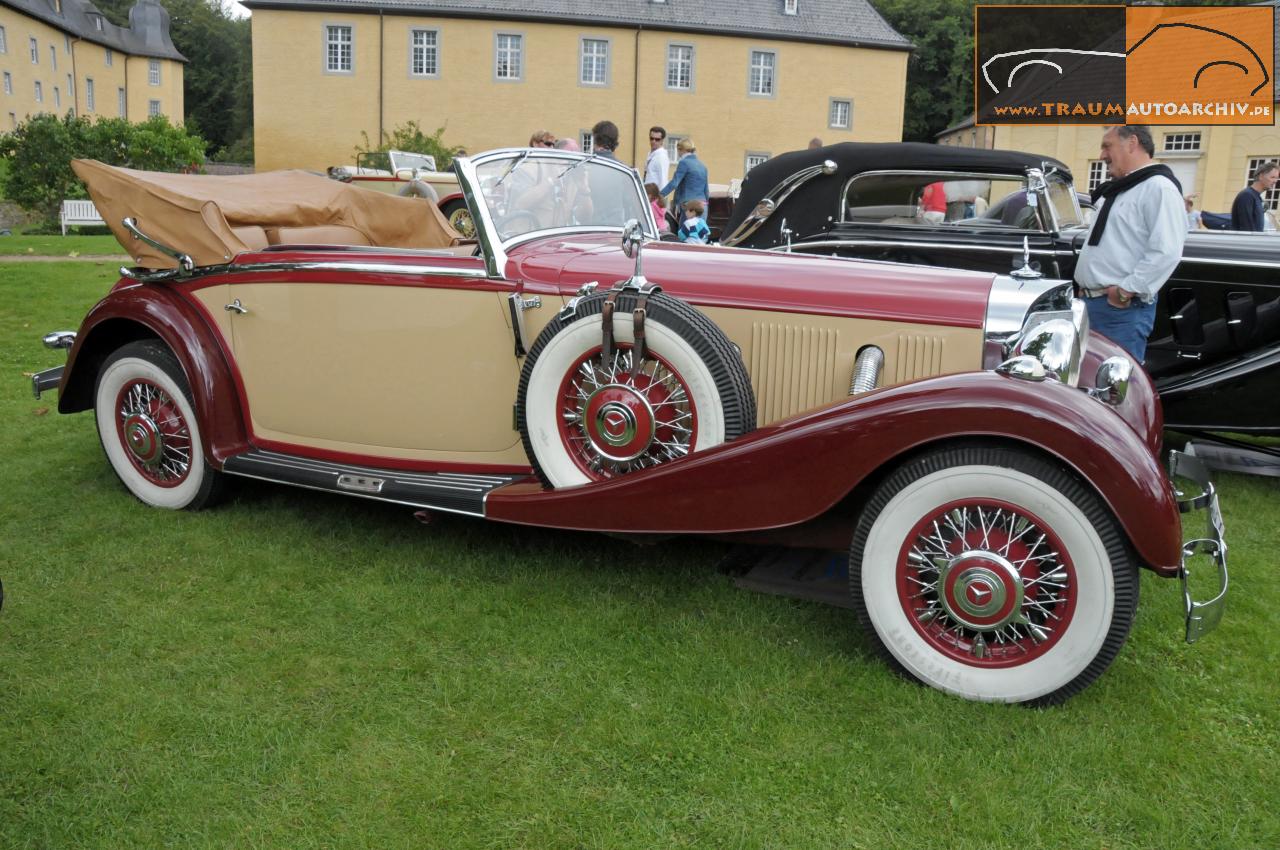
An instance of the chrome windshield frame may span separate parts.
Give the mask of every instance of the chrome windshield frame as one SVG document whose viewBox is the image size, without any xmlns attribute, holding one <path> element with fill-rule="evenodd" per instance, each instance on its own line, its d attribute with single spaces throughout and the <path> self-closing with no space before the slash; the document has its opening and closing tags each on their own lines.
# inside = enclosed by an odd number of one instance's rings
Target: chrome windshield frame
<svg viewBox="0 0 1280 850">
<path fill-rule="evenodd" d="M 460 157 L 454 160 L 454 169 L 476 226 L 476 234 L 489 278 L 504 278 L 509 251 L 519 244 L 550 235 L 599 232 L 614 232 L 621 234 L 624 226 L 588 225 L 550 228 L 522 233 L 504 240 L 498 234 L 498 229 L 480 190 L 478 167 L 495 161 L 524 157 L 530 160 L 560 160 L 568 167 L 576 163 L 587 162 L 613 169 L 628 176 L 642 212 L 647 211 L 649 204 L 638 173 L 632 168 L 614 159 L 555 149 L 505 148 L 485 152 L 472 157 Z M 647 237 L 654 240 L 659 238 L 652 216 L 641 215 L 641 224 Z"/>
</svg>

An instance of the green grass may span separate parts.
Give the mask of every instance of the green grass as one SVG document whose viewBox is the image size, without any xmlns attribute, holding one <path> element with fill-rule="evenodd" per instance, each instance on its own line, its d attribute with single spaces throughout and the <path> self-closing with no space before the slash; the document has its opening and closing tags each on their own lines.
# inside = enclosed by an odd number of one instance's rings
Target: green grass
<svg viewBox="0 0 1280 850">
<path fill-rule="evenodd" d="M 69 257 L 103 254 L 124 256 L 124 250 L 112 235 L 72 235 L 67 236 L 55 235 L 28 235 L 0 236 L 0 255 L 27 255 Z"/>
<path fill-rule="evenodd" d="M 1233 569 L 1230 606 L 1222 627 L 1195 647 L 1180 643 L 1179 586 L 1144 574 L 1140 617 L 1120 658 L 1097 683 L 1062 707 L 1039 711 L 963 702 L 903 681 L 875 659 L 845 611 L 738 591 L 713 568 L 725 549 L 702 541 L 639 547 L 605 537 L 516 528 L 445 516 L 423 528 L 403 508 L 249 483 L 231 504 L 197 515 L 149 510 L 128 496 L 102 459 L 91 415 L 59 416 L 52 398 L 34 401 L 23 373 L 60 362 L 38 342 L 47 330 L 73 326 L 112 281 L 110 268 L 70 263 L 0 268 L 0 572 L 7 596 L 0 618 L 0 848 L 705 848 L 1275 848 L 1280 834 L 1280 643 L 1277 481 L 1222 477 Z"/>
</svg>

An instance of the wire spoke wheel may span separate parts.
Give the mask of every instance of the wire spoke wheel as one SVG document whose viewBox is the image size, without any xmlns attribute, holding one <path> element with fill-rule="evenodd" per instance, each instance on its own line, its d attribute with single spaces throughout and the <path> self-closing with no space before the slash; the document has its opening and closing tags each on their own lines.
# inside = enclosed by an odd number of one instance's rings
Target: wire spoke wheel
<svg viewBox="0 0 1280 850">
<path fill-rule="evenodd" d="M 561 437 L 578 467 L 595 481 L 688 456 L 696 440 L 697 417 L 694 402 L 686 384 L 668 363 L 658 357 L 646 357 L 633 375 L 633 347 L 616 348 L 609 362 L 602 360 L 599 347 L 586 354 L 566 375 L 561 388 Z"/>
<path fill-rule="evenodd" d="M 117 401 L 117 418 L 118 436 L 127 450 L 127 456 L 139 473 L 152 483 L 162 487 L 174 487 L 186 479 L 190 471 L 192 442 L 190 429 L 179 407 L 171 395 L 150 380 L 140 379 L 126 383 L 120 390 Z"/>
</svg>

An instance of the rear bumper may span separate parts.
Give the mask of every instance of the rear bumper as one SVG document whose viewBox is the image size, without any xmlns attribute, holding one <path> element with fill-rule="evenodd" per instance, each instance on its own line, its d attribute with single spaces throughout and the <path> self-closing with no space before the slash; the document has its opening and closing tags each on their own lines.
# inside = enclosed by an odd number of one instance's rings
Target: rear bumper
<svg viewBox="0 0 1280 850">
<path fill-rule="evenodd" d="M 1185 531 L 1180 575 L 1182 583 L 1187 643 L 1192 643 L 1217 627 L 1222 619 L 1228 585 L 1227 554 L 1224 527 L 1217 494 L 1206 466 L 1197 457 L 1173 450 L 1169 459 L 1169 470 L 1171 478 L 1192 482 L 1200 491 L 1191 495 L 1174 487 L 1179 509 L 1189 520 L 1191 514 L 1204 511 L 1205 529 L 1203 536 L 1189 535 Z M 1193 600 L 1190 585 L 1194 562 L 1196 572 L 1211 566 L 1216 575 L 1211 586 L 1217 590 L 1205 601 Z"/>
</svg>

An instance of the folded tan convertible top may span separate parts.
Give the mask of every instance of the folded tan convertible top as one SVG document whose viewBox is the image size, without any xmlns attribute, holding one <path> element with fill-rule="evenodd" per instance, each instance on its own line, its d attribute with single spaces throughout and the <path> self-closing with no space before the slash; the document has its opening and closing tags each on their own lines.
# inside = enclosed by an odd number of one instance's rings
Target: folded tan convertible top
<svg viewBox="0 0 1280 850">
<path fill-rule="evenodd" d="M 95 206 L 117 239 L 139 266 L 155 269 L 176 269 L 177 261 L 134 237 L 121 223 L 125 217 L 134 217 L 140 230 L 153 239 L 190 256 L 197 266 L 224 264 L 240 253 L 263 246 L 256 227 L 268 233 L 283 228 L 342 226 L 358 231 L 371 245 L 397 248 L 430 249 L 450 247 L 461 238 L 432 202 L 417 198 L 395 196 L 353 186 L 303 171 L 280 171 L 249 175 L 213 176 L 148 172 L 115 167 L 93 160 L 74 160 L 71 167 L 86 185 Z"/>
</svg>

